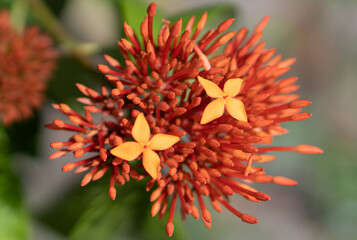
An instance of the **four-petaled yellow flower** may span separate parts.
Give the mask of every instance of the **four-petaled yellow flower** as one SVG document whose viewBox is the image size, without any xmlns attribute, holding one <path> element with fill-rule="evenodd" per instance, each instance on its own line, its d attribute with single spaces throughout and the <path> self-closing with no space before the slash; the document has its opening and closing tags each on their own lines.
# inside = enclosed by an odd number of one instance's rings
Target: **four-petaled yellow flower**
<svg viewBox="0 0 357 240">
<path fill-rule="evenodd" d="M 223 91 L 214 83 L 199 76 L 198 75 L 198 80 L 206 92 L 208 96 L 216 99 L 208 104 L 205 109 L 202 116 L 200 124 L 205 124 L 214 120 L 222 116 L 224 112 L 225 107 L 229 114 L 234 118 L 240 121 L 247 122 L 247 117 L 244 105 L 242 101 L 234 98 L 240 91 L 243 80 L 239 78 L 236 78 L 227 80 L 224 86 Z"/>
<path fill-rule="evenodd" d="M 137 117 L 135 121 L 134 125 L 132 129 L 132 136 L 137 141 L 129 141 L 122 144 L 114 148 L 110 151 L 113 155 L 123 159 L 129 161 L 135 160 L 139 155 L 143 153 L 142 160 L 143 165 L 145 169 L 150 175 L 153 179 L 157 179 L 159 174 L 160 166 L 160 158 L 158 154 L 154 150 L 160 151 L 165 150 L 172 146 L 179 141 L 181 141 L 179 137 L 173 135 L 163 134 L 160 133 L 155 135 L 150 139 L 150 128 L 142 112 Z"/>
</svg>

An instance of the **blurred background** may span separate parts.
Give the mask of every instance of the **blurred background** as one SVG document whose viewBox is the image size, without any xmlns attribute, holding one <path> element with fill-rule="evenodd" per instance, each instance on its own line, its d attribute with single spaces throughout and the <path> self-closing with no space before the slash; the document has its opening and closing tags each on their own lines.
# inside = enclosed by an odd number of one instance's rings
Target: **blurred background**
<svg viewBox="0 0 357 240">
<path fill-rule="evenodd" d="M 260 223 L 253 225 L 246 224 L 224 209 L 222 214 L 212 211 L 212 229 L 206 229 L 203 223 L 190 217 L 182 224 L 179 217 L 175 224 L 175 233 L 171 239 L 243 239 L 310 240 L 357 239 L 357 223 L 357 129 L 355 125 L 357 118 L 355 103 L 357 99 L 357 0 L 303 0 L 297 1 L 275 0 L 157 0 L 158 11 L 157 18 L 177 19 L 181 16 L 193 15 L 200 16 L 204 11 L 208 11 L 209 19 L 207 29 L 216 26 L 226 18 L 235 17 L 236 21 L 230 30 L 248 26 L 251 30 L 266 14 L 271 16 L 263 38 L 268 48 L 274 48 L 286 58 L 296 57 L 297 61 L 286 76 L 298 76 L 302 98 L 311 100 L 312 104 L 304 110 L 313 114 L 310 119 L 297 123 L 287 123 L 283 126 L 289 129 L 291 133 L 275 138 L 274 144 L 279 145 L 309 144 L 318 146 L 324 150 L 323 155 L 301 155 L 294 153 L 278 154 L 278 160 L 264 165 L 269 174 L 280 175 L 295 179 L 300 183 L 295 187 L 287 187 L 270 184 L 254 185 L 260 190 L 270 195 L 272 200 L 262 203 L 252 203 L 238 197 L 232 198 L 233 206 L 258 218 Z M 59 1 L 45 0 L 45 4 L 57 19 L 76 48 L 69 48 L 61 44 L 61 36 L 54 36 L 57 47 L 62 54 L 57 69 L 49 83 L 48 97 L 42 109 L 35 113 L 35 119 L 1 130 L 1 149 L 11 149 L 11 153 L 1 150 L 1 166 L 6 166 L 5 161 L 11 161 L 11 168 L 3 167 L 0 177 L 0 239 L 31 239 L 42 240 L 83 239 L 166 239 L 165 223 L 142 213 L 142 206 L 138 206 L 146 196 L 134 195 L 132 189 L 139 186 L 119 187 L 117 200 L 112 202 L 107 195 L 107 179 L 103 179 L 84 188 L 79 187 L 81 177 L 71 173 L 62 173 L 61 168 L 67 162 L 71 161 L 71 156 L 51 161 L 47 158 L 53 151 L 49 146 L 50 142 L 69 138 L 64 133 L 43 129 L 44 125 L 61 116 L 51 108 L 51 103 L 64 102 L 81 109 L 73 100 L 80 95 L 73 84 L 79 82 L 94 87 L 100 75 L 94 71 L 89 71 L 87 67 L 74 52 L 87 55 L 96 63 L 103 62 L 102 53 L 120 58 L 116 43 L 121 36 L 123 19 L 133 26 L 138 26 L 143 19 L 147 6 L 152 1 L 138 0 L 68 0 Z M 44 22 L 38 15 L 44 14 L 40 1 L 0 0 L 0 7 L 10 9 L 16 22 L 25 20 L 29 24 L 38 24 L 47 32 L 50 22 Z"/>
</svg>

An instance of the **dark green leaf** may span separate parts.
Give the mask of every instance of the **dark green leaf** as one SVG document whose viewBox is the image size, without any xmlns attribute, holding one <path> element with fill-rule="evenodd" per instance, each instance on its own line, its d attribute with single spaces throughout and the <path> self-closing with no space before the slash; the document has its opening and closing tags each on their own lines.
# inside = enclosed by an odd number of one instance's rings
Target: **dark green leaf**
<svg viewBox="0 0 357 240">
<path fill-rule="evenodd" d="M 207 19 L 205 29 L 208 30 L 212 28 L 216 28 L 220 23 L 227 19 L 236 17 L 237 12 L 235 6 L 230 4 L 220 4 L 218 5 L 213 5 L 205 7 L 194 9 L 168 18 L 171 21 L 176 21 L 181 18 L 183 22 L 183 26 L 185 26 L 191 17 L 194 16 L 196 17 L 194 27 L 195 27 L 198 21 L 203 14 L 203 13 L 207 11 Z"/>
<path fill-rule="evenodd" d="M 28 232 L 28 216 L 23 204 L 18 178 L 13 174 L 11 166 L 11 158 L 9 154 L 8 147 L 8 140 L 6 136 L 5 132 L 0 125 L 0 239 L 26 239 Z"/>
<path fill-rule="evenodd" d="M 37 143 L 39 124 L 39 119 L 38 112 L 34 110 L 34 116 L 27 120 L 20 122 L 15 122 L 10 126 L 6 128 L 6 132 L 9 139 L 9 149 L 12 152 L 20 152 L 25 153 L 31 155 L 36 155 L 37 149 Z"/>
<path fill-rule="evenodd" d="M 117 0 L 122 21 L 123 22 L 127 22 L 133 29 L 136 32 L 137 36 L 141 36 L 140 32 L 140 27 L 147 14 L 148 3 L 143 1 L 137 0 Z M 163 25 L 162 20 L 164 17 L 162 13 L 160 11 L 158 6 L 158 9 L 156 10 L 156 14 L 153 21 L 153 30 L 154 42 L 158 39 L 154 37 L 158 35 L 160 30 L 162 26 Z M 122 36 L 124 36 L 123 33 Z"/>
<path fill-rule="evenodd" d="M 58 60 L 58 65 L 53 77 L 49 82 L 49 84 L 47 92 L 47 96 L 56 102 L 74 103 L 76 98 L 84 96 L 81 93 L 77 88 L 75 84 L 77 83 L 81 83 L 89 87 L 97 88 L 99 84 L 98 83 L 104 79 L 105 79 L 100 72 L 93 69 L 95 71 L 89 71 L 80 64 L 75 60 L 68 57 L 64 57 Z"/>
<path fill-rule="evenodd" d="M 50 0 L 46 0 L 44 1 L 51 10 L 56 16 L 59 16 L 61 12 L 67 3 L 67 0 L 56 1 Z"/>
<path fill-rule="evenodd" d="M 175 232 L 172 238 L 167 237 L 165 229 L 167 219 L 167 215 L 163 220 L 159 220 L 158 217 L 150 217 L 151 204 L 149 200 L 150 193 L 145 192 L 145 182 L 131 181 L 120 187 L 117 187 L 117 197 L 115 201 L 112 201 L 107 194 L 108 186 L 108 177 L 98 182 L 95 182 L 84 188 L 78 189 L 74 189 L 61 199 L 58 202 L 49 212 L 43 214 L 39 218 L 42 222 L 63 235 L 67 236 L 71 239 L 78 240 L 85 239 L 89 240 L 100 239 L 121 239 L 126 237 L 140 240 L 163 239 L 186 239 L 182 226 L 181 220 L 175 221 Z"/>
<path fill-rule="evenodd" d="M 117 188 L 117 198 L 114 202 L 108 197 L 107 190 L 108 186 L 101 186 L 101 194 L 96 195 L 93 199 L 86 200 L 90 203 L 80 217 L 74 226 L 70 234 L 70 239 L 117 239 L 121 237 L 132 235 L 136 230 L 140 229 L 145 219 L 143 213 L 147 212 L 149 205 L 148 193 L 146 193 L 144 184 L 140 182 L 130 181 L 125 186 Z M 107 180 L 103 180 L 107 184 Z"/>
<path fill-rule="evenodd" d="M 0 9 L 9 9 L 14 3 L 18 1 L 19 0 L 1 0 L 0 3 Z"/>
</svg>

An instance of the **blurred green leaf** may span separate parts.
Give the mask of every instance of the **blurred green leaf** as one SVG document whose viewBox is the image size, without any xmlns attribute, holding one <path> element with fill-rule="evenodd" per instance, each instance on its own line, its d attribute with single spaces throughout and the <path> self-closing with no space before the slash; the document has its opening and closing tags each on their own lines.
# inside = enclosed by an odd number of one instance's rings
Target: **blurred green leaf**
<svg viewBox="0 0 357 240">
<path fill-rule="evenodd" d="M 167 216 L 165 219 L 165 217 L 161 220 L 157 217 L 159 216 L 152 217 L 149 210 L 146 213 L 145 220 L 142 230 L 137 232 L 137 239 L 148 240 L 155 240 L 159 239 L 161 240 L 165 239 L 169 240 L 178 240 L 189 239 L 187 234 L 184 228 L 183 223 L 180 217 L 179 211 L 176 211 L 174 219 L 174 232 L 172 236 L 172 237 L 167 236 L 166 232 Z M 176 210 L 178 210 L 180 205 L 176 205 Z"/>
<path fill-rule="evenodd" d="M 55 1 L 51 0 L 44 0 L 44 1 L 51 10 L 56 16 L 59 16 L 62 10 L 63 10 L 66 5 L 68 1 L 68 0 Z"/>
<path fill-rule="evenodd" d="M 12 240 L 27 239 L 28 229 L 28 216 L 23 204 L 22 198 L 20 190 L 20 185 L 17 177 L 13 174 L 11 166 L 11 158 L 9 154 L 8 145 L 8 140 L 5 133 L 4 129 L 0 125 L 0 239 Z"/>
<path fill-rule="evenodd" d="M 132 27 L 141 41 L 142 42 L 140 31 L 141 24 L 144 20 L 146 15 L 147 15 L 147 9 L 149 5 L 147 2 L 145 2 L 138 0 L 117 0 L 121 18 L 123 23 L 126 22 Z M 160 30 L 162 26 L 163 25 L 162 20 L 164 17 L 162 13 L 161 13 L 159 9 L 157 9 L 156 14 L 153 21 L 153 32 L 154 40 L 155 42 L 158 38 L 154 36 L 158 36 Z M 124 36 L 124 34 L 121 35 Z"/>
<path fill-rule="evenodd" d="M 195 16 L 195 22 L 194 27 L 196 26 L 198 21 L 203 14 L 203 13 L 207 11 L 207 19 L 206 23 L 205 30 L 208 30 L 212 28 L 216 28 L 220 23 L 229 18 L 233 18 L 236 17 L 237 12 L 235 6 L 231 4 L 221 4 L 217 5 L 212 5 L 205 7 L 195 9 L 178 14 L 175 16 L 167 18 L 171 21 L 176 21 L 182 18 L 183 24 L 184 27 L 188 22 L 189 20 L 192 16 Z"/>
<path fill-rule="evenodd" d="M 69 57 L 63 57 L 58 60 L 57 64 L 57 68 L 52 78 L 49 82 L 47 92 L 47 96 L 56 102 L 70 103 L 74 104 L 77 97 L 83 97 L 82 93 L 78 90 L 75 84 L 77 83 L 81 83 L 89 87 L 97 88 L 99 84 L 98 83 L 105 79 L 103 75 L 99 72 L 92 72 L 85 68 L 75 60 Z"/>
<path fill-rule="evenodd" d="M 114 202 L 110 199 L 107 193 L 109 178 L 110 177 L 106 176 L 98 182 L 94 182 L 85 187 L 75 187 L 60 199 L 58 199 L 57 203 L 50 208 L 39 214 L 38 219 L 52 229 L 57 232 L 72 239 L 118 239 L 118 236 L 122 237 L 126 234 L 129 234 L 132 228 L 133 217 L 136 210 L 141 211 L 141 207 L 134 208 L 141 192 L 139 189 L 140 188 L 146 196 L 145 185 L 137 182 L 130 182 L 121 187 L 117 187 L 117 198 Z"/>
<path fill-rule="evenodd" d="M 128 230 L 132 223 L 131 218 L 134 208 L 133 202 L 137 201 L 137 194 L 130 194 L 126 196 L 121 196 L 120 201 L 112 201 L 107 194 L 100 194 L 92 200 L 90 204 L 81 216 L 75 225 L 70 235 L 70 239 L 86 239 L 90 240 L 103 239 L 117 239 L 120 237 L 128 236 Z"/>
<path fill-rule="evenodd" d="M 311 177 L 310 181 L 306 184 L 307 193 L 311 199 L 309 202 L 314 204 L 312 210 L 316 213 L 315 216 L 323 217 L 331 214 L 331 209 L 343 203 L 357 199 L 357 189 L 356 187 L 357 177 L 356 173 L 357 169 L 357 163 L 355 160 L 355 143 L 335 138 L 332 142 L 323 147 L 324 151 L 323 161 L 313 162 L 309 162 L 311 171 L 315 170 L 315 172 L 310 172 Z M 316 173 L 316 169 L 320 170 Z M 319 200 L 324 199 L 324 202 Z"/>
<path fill-rule="evenodd" d="M 18 0 L 1 0 L 0 3 L 0 9 L 9 9 L 12 5 L 13 4 L 16 2 L 20 1 Z"/>
<path fill-rule="evenodd" d="M 25 153 L 31 155 L 36 155 L 38 149 L 37 147 L 37 143 L 39 124 L 39 120 L 38 111 L 34 111 L 34 116 L 27 120 L 20 122 L 15 122 L 10 126 L 6 128 L 6 133 L 9 139 L 8 147 L 11 152 L 18 152 Z"/>
<path fill-rule="evenodd" d="M 100 195 L 93 199 L 90 204 L 79 219 L 71 233 L 70 238 L 75 240 L 86 239 L 118 239 L 124 237 L 134 237 L 134 239 L 150 240 L 163 239 L 186 239 L 180 221 L 176 221 L 175 226 L 175 235 L 171 238 L 167 237 L 165 229 L 166 223 L 165 219 L 159 221 L 158 217 L 151 217 L 150 211 L 151 209 L 151 204 L 149 200 L 149 195 L 145 190 L 145 185 L 140 182 L 130 182 L 126 186 L 118 188 L 118 194 L 117 198 L 114 202 L 108 197 L 107 193 Z"/>
<path fill-rule="evenodd" d="M 90 199 L 94 198 L 101 193 L 102 189 L 97 186 L 90 185 L 84 188 L 83 188 L 79 184 L 68 190 L 65 194 L 58 198 L 56 203 L 54 203 L 49 209 L 44 209 L 37 214 L 36 218 L 43 224 L 52 229 L 56 232 L 62 235 L 67 236 L 71 231 L 76 222 L 89 205 Z"/>
<path fill-rule="evenodd" d="M 84 188 L 75 188 L 61 199 L 58 199 L 58 203 L 37 217 L 41 222 L 57 232 L 74 240 L 80 240 L 84 239 L 91 240 L 104 239 L 108 240 L 121 239 L 125 237 L 141 240 L 172 239 L 186 239 L 181 220 L 175 221 L 175 231 L 173 237 L 169 238 L 166 234 L 165 228 L 167 220 L 167 215 L 163 220 L 159 220 L 157 216 L 153 218 L 150 214 L 151 206 L 149 198 L 150 194 L 145 191 L 145 182 L 132 181 L 128 182 L 123 186 L 117 187 L 117 198 L 113 202 L 109 197 L 107 193 L 109 178 L 107 175 L 103 180 L 92 183 Z"/>
</svg>

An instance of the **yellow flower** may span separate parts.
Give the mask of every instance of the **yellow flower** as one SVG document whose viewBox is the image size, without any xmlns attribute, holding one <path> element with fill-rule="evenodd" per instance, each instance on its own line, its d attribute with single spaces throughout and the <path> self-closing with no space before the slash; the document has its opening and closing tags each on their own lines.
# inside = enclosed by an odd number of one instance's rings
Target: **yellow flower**
<svg viewBox="0 0 357 240">
<path fill-rule="evenodd" d="M 110 150 L 111 154 L 118 157 L 128 161 L 131 161 L 143 154 L 142 160 L 144 168 L 150 175 L 153 179 L 157 179 L 159 171 L 160 165 L 160 156 L 153 150 L 160 151 L 165 150 L 169 148 L 179 141 L 181 141 L 179 137 L 173 135 L 163 134 L 160 133 L 155 135 L 150 139 L 150 128 L 142 112 L 137 117 L 135 121 L 134 125 L 132 129 L 132 136 L 137 141 L 129 141 L 122 144 Z"/>
<path fill-rule="evenodd" d="M 205 124 L 214 120 L 222 116 L 224 112 L 225 107 L 229 114 L 234 118 L 240 121 L 247 122 L 247 117 L 244 105 L 242 101 L 234 98 L 240 91 L 243 80 L 239 78 L 230 79 L 226 82 L 224 86 L 223 91 L 214 83 L 199 76 L 198 75 L 198 80 L 206 92 L 208 96 L 216 99 L 208 104 L 203 113 L 200 124 Z"/>
</svg>

